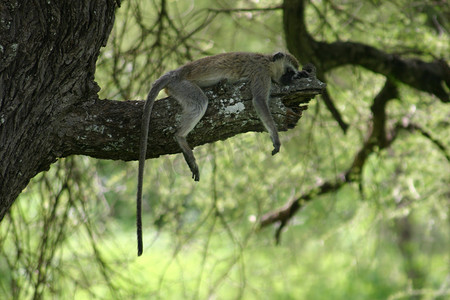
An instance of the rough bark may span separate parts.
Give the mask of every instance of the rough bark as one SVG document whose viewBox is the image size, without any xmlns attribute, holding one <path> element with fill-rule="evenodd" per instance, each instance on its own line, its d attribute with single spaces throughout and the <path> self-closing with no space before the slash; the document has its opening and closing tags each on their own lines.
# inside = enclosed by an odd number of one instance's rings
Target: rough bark
<svg viewBox="0 0 450 300">
<path fill-rule="evenodd" d="M 80 154 L 105 159 L 136 160 L 137 154 L 143 101 L 124 101 L 102 100 L 98 98 L 99 88 L 94 80 L 95 65 L 101 47 L 105 45 L 114 22 L 115 0 L 90 0 L 68 1 L 27 0 L 21 1 L 7 0 L 0 3 L 0 172 L 0 220 L 2 220 L 16 198 L 36 174 L 49 168 L 58 158 L 76 154 Z M 250 91 L 246 82 L 233 85 L 224 85 L 207 90 L 207 94 L 211 101 L 206 115 L 189 137 L 189 142 L 194 146 L 219 140 L 248 131 L 263 131 L 262 126 L 252 108 Z M 289 88 L 275 86 L 272 91 L 272 106 L 276 123 L 281 131 L 294 127 L 308 101 L 322 90 L 325 85 L 313 78 L 300 80 Z M 156 102 L 152 115 L 148 157 L 156 157 L 163 154 L 176 153 L 179 149 L 172 139 L 176 126 L 178 106 L 173 99 L 168 98 Z"/>
<path fill-rule="evenodd" d="M 59 126 L 59 134 L 61 139 L 65 141 L 62 156 L 77 154 L 88 155 L 92 157 L 106 159 L 137 160 L 140 132 L 141 118 L 144 101 L 129 101 L 95 100 L 86 103 L 73 109 Z M 249 86 L 245 81 L 234 85 L 222 85 L 220 89 L 214 88 L 206 89 L 206 93 L 210 101 L 204 117 L 189 135 L 188 140 L 192 147 L 228 138 L 237 134 L 252 131 L 260 132 L 265 130 L 253 108 L 251 94 Z M 288 87 L 282 87 L 274 85 L 271 95 L 271 110 L 279 131 L 285 131 L 295 126 L 311 98 L 320 93 L 325 85 L 315 78 L 299 79 L 296 84 Z M 154 158 L 161 155 L 181 152 L 173 137 L 176 130 L 181 108 L 175 100 L 169 97 L 155 102 L 151 118 L 147 158 Z M 268 151 L 273 147 L 268 137 Z"/>
<path fill-rule="evenodd" d="M 95 64 L 101 46 L 105 45 L 114 21 L 115 2 L 111 0 L 88 0 L 70 1 L 24 0 L 20 1 L 6 0 L 0 4 L 1 21 L 0 26 L 0 200 L 0 221 L 19 193 L 38 172 L 48 169 L 51 163 L 61 156 L 61 151 L 64 141 L 58 137 L 59 124 L 72 109 L 88 99 L 95 100 L 99 89 L 94 80 Z"/>
</svg>

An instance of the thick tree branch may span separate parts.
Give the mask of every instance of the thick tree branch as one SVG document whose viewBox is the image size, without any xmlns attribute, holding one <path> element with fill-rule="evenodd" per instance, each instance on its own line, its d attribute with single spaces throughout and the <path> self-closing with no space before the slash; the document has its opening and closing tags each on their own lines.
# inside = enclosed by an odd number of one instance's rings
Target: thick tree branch
<svg viewBox="0 0 450 300">
<path fill-rule="evenodd" d="M 316 42 L 309 33 L 306 26 L 304 13 L 305 7 L 304 1 L 294 0 L 285 0 L 283 6 L 283 16 L 284 28 L 286 35 L 286 41 L 289 51 L 299 59 L 302 64 L 313 63 L 317 68 L 318 78 L 325 82 L 325 72 L 322 63 L 316 54 L 314 47 Z M 323 94 L 323 99 L 326 106 L 344 133 L 347 131 L 349 125 L 344 121 L 341 113 L 337 108 L 328 92 L 325 90 Z"/>
<path fill-rule="evenodd" d="M 87 155 L 97 158 L 107 159 L 136 160 L 138 156 L 138 150 L 142 112 L 144 101 L 127 101 L 93 100 L 77 107 L 60 123 L 60 138 L 65 141 L 62 156 L 77 154 Z M 210 101 L 204 117 L 189 135 L 188 140 L 192 147 L 228 138 L 237 134 L 252 131 L 265 131 L 253 108 L 251 92 L 249 86 L 245 81 L 233 85 L 227 84 L 207 89 L 206 94 Z M 325 85 L 314 77 L 297 80 L 295 85 L 287 87 L 274 86 L 271 93 L 271 110 L 279 131 L 285 131 L 294 127 L 300 118 L 303 110 L 307 109 L 308 102 L 316 95 L 322 92 Z M 177 102 L 169 97 L 155 102 L 151 120 L 147 157 L 151 158 L 166 154 L 179 153 L 180 149 L 173 138 L 176 129 L 179 116 L 180 108 Z"/>
<path fill-rule="evenodd" d="M 384 52 L 374 47 L 360 43 L 354 42 L 336 42 L 332 43 L 318 42 L 314 42 L 315 54 L 322 65 L 325 71 L 348 64 L 361 66 L 376 73 L 382 74 L 391 80 L 401 82 L 411 87 L 434 95 L 442 101 L 446 103 L 450 101 L 449 94 L 446 90 L 450 87 L 450 66 L 443 60 L 437 60 L 430 62 L 426 62 L 417 58 L 413 59 L 403 58 L 398 55 Z"/>
</svg>

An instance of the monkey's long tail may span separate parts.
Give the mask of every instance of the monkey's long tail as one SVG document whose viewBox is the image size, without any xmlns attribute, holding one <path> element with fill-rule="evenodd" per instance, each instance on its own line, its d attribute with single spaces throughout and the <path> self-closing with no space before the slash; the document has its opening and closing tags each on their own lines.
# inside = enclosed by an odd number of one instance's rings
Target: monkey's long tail
<svg viewBox="0 0 450 300">
<path fill-rule="evenodd" d="M 154 83 L 147 97 L 144 107 L 141 128 L 141 132 L 139 153 L 139 167 L 138 174 L 137 197 L 137 217 L 136 221 L 137 229 L 138 255 L 139 257 L 143 252 L 142 224 L 142 217 L 141 213 L 142 209 L 142 200 L 143 182 L 144 168 L 145 164 L 147 147 L 149 128 L 150 118 L 154 102 L 156 98 L 160 91 L 168 85 L 171 79 L 171 74 L 170 72 L 157 79 Z"/>
</svg>

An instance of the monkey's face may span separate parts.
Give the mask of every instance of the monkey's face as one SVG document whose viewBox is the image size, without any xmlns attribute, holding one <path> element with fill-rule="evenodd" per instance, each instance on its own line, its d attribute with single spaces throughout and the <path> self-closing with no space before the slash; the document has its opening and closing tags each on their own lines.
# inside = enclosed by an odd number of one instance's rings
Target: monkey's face
<svg viewBox="0 0 450 300">
<path fill-rule="evenodd" d="M 299 71 L 295 69 L 291 66 L 286 66 L 285 72 L 284 73 L 281 77 L 280 79 L 280 83 L 283 85 L 288 85 L 292 84 L 293 81 L 297 79 L 304 78 L 308 77 L 308 73 L 305 70 Z"/>
</svg>

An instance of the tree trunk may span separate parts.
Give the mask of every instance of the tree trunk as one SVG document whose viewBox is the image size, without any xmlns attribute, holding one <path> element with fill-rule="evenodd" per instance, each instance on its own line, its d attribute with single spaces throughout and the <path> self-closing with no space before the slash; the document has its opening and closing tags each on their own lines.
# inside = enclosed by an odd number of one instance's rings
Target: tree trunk
<svg viewBox="0 0 450 300">
<path fill-rule="evenodd" d="M 1 20 L 0 25 L 0 185 L 0 221 L 19 194 L 36 174 L 47 169 L 62 153 L 64 141 L 61 137 L 59 128 L 69 112 L 86 101 L 97 101 L 99 88 L 94 80 L 95 66 L 100 48 L 105 45 L 114 22 L 115 0 L 107 0 L 49 1 L 45 0 L 4 0 L 0 5 Z"/>
</svg>

